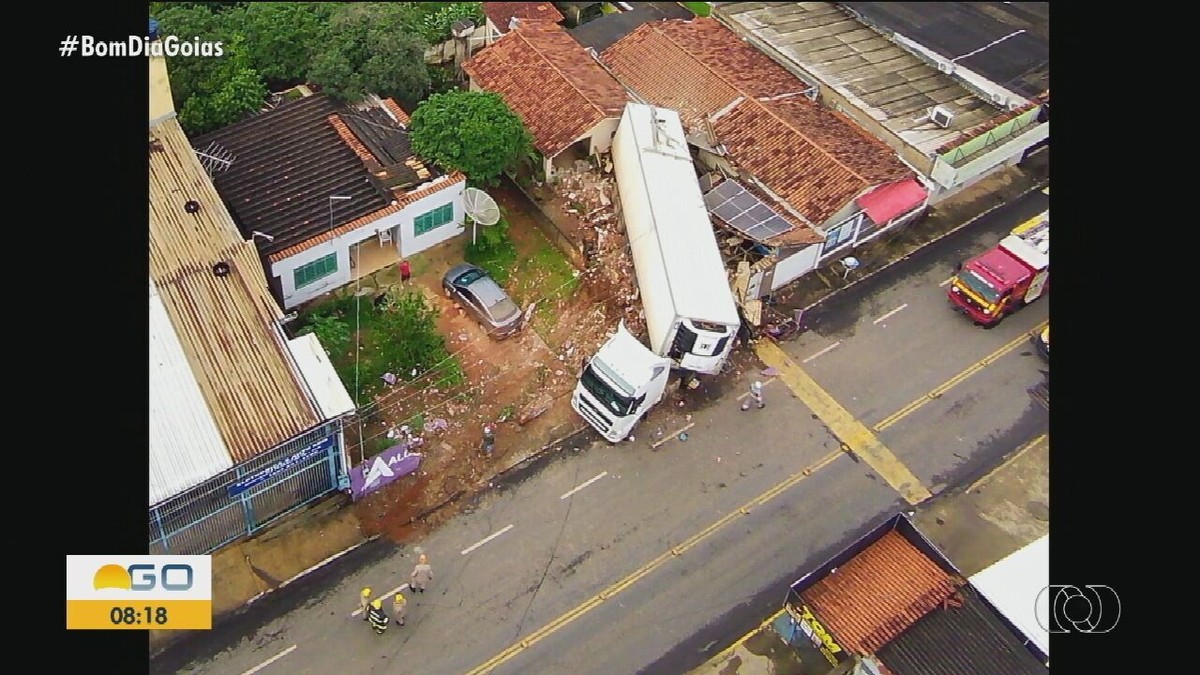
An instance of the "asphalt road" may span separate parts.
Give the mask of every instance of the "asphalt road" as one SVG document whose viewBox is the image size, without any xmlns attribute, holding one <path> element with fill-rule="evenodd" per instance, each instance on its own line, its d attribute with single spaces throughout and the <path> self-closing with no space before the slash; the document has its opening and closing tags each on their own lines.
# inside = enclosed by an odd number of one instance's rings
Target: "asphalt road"
<svg viewBox="0 0 1200 675">
<path fill-rule="evenodd" d="M 407 625 L 377 637 L 352 612 L 363 585 L 382 595 L 405 583 L 418 551 L 385 543 L 370 544 L 267 598 L 236 618 L 166 652 L 151 663 L 151 672 L 224 673 L 469 673 L 678 673 L 700 664 L 780 607 L 788 584 L 906 504 L 864 460 L 841 452 L 838 438 L 777 380 L 766 386 L 767 409 L 741 412 L 734 397 L 749 380 L 750 373 L 734 392 L 696 415 L 687 442 L 671 440 L 652 453 L 639 444 L 584 443 L 479 497 L 472 506 L 419 544 L 433 563 L 436 578 L 428 592 L 411 597 Z M 1046 197 L 1036 193 L 809 311 L 810 330 L 784 349 L 849 411 L 870 428 L 1045 319 L 1048 302 L 1032 305 L 992 330 L 981 330 L 947 308 L 943 282 L 961 255 L 984 249 L 1014 224 L 1043 208 Z M 1047 412 L 1024 393 L 1047 368 L 1024 346 L 1009 351 L 943 394 L 878 431 L 879 438 L 933 491 L 969 480 L 1048 427 Z"/>
</svg>

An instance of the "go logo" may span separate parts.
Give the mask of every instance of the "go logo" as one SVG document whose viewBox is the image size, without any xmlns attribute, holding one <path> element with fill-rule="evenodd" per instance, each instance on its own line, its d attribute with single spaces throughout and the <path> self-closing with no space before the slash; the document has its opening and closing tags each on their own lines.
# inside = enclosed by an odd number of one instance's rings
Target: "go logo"
<svg viewBox="0 0 1200 675">
<path fill-rule="evenodd" d="M 1101 634 L 1112 632 L 1119 622 L 1121 611 L 1121 602 L 1115 591 L 1107 585 L 1050 585 L 1040 592 L 1035 603 L 1035 616 L 1040 626 L 1050 634 L 1072 633 Z"/>
</svg>

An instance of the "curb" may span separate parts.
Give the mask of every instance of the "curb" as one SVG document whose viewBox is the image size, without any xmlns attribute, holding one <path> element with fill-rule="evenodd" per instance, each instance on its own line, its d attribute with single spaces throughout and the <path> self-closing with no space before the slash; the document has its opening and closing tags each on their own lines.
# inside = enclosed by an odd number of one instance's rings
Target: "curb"
<svg viewBox="0 0 1200 675">
<path fill-rule="evenodd" d="M 275 591 L 282 589 L 288 585 L 350 553 L 355 550 L 378 539 L 381 535 L 375 534 L 341 551 L 334 554 L 284 581 L 274 588 L 270 588 L 250 598 L 237 609 L 229 614 L 235 615 L 251 605 L 251 604 Z"/>
<path fill-rule="evenodd" d="M 1039 183 L 1020 193 L 1014 198 L 989 207 L 966 221 L 941 234 L 900 257 L 895 259 L 841 287 L 835 289 L 828 294 L 804 307 L 802 311 L 806 312 L 842 292 L 907 259 L 931 245 L 962 230 L 983 217 L 1015 200 L 1021 199 L 1035 191 L 1048 187 L 1049 181 Z"/>
<path fill-rule="evenodd" d="M 375 534 L 341 551 L 334 554 L 284 581 L 277 586 L 266 590 L 250 598 L 236 609 L 226 613 L 226 617 L 236 616 L 258 600 L 293 583 L 361 547 L 379 539 L 381 535 Z M 540 449 L 522 458 L 518 461 L 497 473 L 488 480 L 493 481 L 545 455 L 554 447 L 571 437 L 589 428 L 585 425 L 574 428 L 568 433 L 543 445 Z M 453 503 L 463 496 L 466 491 L 460 491 L 438 504 L 434 505 L 411 518 L 415 521 L 426 517 Z M 475 487 L 480 487 L 488 481 L 484 481 Z"/>
</svg>

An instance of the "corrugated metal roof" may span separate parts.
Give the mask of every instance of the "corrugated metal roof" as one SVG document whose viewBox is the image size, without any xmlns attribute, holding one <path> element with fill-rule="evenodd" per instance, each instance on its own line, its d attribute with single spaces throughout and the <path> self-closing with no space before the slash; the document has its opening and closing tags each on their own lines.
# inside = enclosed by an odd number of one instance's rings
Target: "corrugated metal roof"
<svg viewBox="0 0 1200 675">
<path fill-rule="evenodd" d="M 288 341 L 288 346 L 324 417 L 330 419 L 352 412 L 356 407 L 332 365 L 325 350 L 315 334 L 309 333 Z"/>
<path fill-rule="evenodd" d="M 1049 535 L 1047 534 L 981 571 L 969 579 L 970 583 L 1003 615 L 1024 633 L 1044 654 L 1049 655 L 1049 635 L 1037 616 L 1049 616 L 1049 594 L 1042 591 L 1049 586 Z"/>
<path fill-rule="evenodd" d="M 1048 675 L 1048 669 L 1023 643 L 1023 639 L 1002 622 L 1000 617 L 981 599 L 970 585 L 960 588 L 944 606 L 933 610 L 900 635 L 878 650 L 877 656 L 893 675 Z"/>
<path fill-rule="evenodd" d="M 260 259 L 252 243 L 241 239 L 228 213 L 175 118 L 151 127 L 149 218 L 151 276 L 217 426 L 234 462 L 242 462 L 318 424 L 319 416 L 290 361 L 290 355 L 275 323 L 283 314 L 270 295 Z"/>
<path fill-rule="evenodd" d="M 233 465 L 231 456 L 223 441 L 158 293 L 151 281 L 149 304 L 149 455 L 150 461 L 149 504 L 153 505 L 215 476 Z"/>
</svg>

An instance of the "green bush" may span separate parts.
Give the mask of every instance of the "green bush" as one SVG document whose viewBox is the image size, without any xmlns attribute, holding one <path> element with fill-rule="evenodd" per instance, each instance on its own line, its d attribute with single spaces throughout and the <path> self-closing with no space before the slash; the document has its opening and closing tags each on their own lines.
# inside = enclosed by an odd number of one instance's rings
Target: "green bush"
<svg viewBox="0 0 1200 675">
<path fill-rule="evenodd" d="M 378 306 L 371 297 L 358 298 L 347 296 L 325 303 L 304 317 L 300 334 L 315 333 L 327 351 L 338 374 L 351 396 L 360 404 L 365 404 L 383 385 L 382 376 L 389 371 L 403 380 L 412 380 L 414 370 L 418 376 L 433 368 L 437 370 L 421 382 L 423 387 L 449 388 L 460 385 L 466 378 L 456 357 L 451 357 L 444 336 L 437 332 L 436 320 L 437 314 L 418 290 L 398 292 L 392 290 Z M 357 376 L 360 396 L 355 397 L 355 351 L 354 328 L 356 321 L 359 325 Z"/>
<path fill-rule="evenodd" d="M 513 268 L 517 262 L 518 254 L 515 246 L 508 235 L 508 223 L 503 218 L 493 226 L 476 226 L 476 242 L 467 244 L 464 257 L 466 261 L 483 269 L 502 286 L 506 284 Z"/>
</svg>

